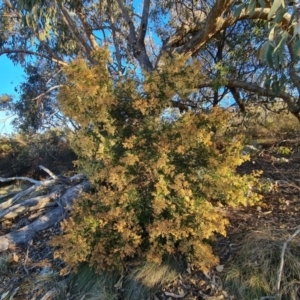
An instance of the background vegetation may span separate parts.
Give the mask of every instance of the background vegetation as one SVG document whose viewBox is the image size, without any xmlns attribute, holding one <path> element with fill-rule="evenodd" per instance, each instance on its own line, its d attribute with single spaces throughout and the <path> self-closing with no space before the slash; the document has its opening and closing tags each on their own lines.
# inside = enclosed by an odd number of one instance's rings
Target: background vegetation
<svg viewBox="0 0 300 300">
<path fill-rule="evenodd" d="M 18 132 L 13 139 L 1 136 L 0 154 L 6 159 L 15 158 L 8 175 L 19 172 L 22 165 L 34 173 L 42 157 L 47 161 L 55 160 L 56 155 L 76 156 L 76 168 L 87 176 L 92 185 L 89 192 L 78 198 L 62 225 L 63 232 L 50 242 L 57 248 L 56 254 L 75 270 L 87 263 L 99 273 L 109 270 L 125 272 L 135 264 L 163 264 L 171 257 L 180 258 L 187 266 L 201 269 L 206 275 L 219 261 L 212 249 L 217 236 L 226 234 L 226 228 L 229 224 L 225 211 L 253 205 L 261 201 L 265 186 L 259 179 L 260 171 L 237 173 L 237 167 L 249 160 L 251 154 L 260 153 L 262 145 L 275 145 L 278 153 L 289 155 L 296 149 L 291 149 L 288 138 L 299 131 L 300 109 L 300 77 L 299 73 L 300 41 L 299 4 L 294 1 L 271 0 L 159 1 L 143 0 L 138 7 L 135 1 L 43 1 L 4 0 L 0 4 L 0 54 L 23 66 L 27 76 L 19 88 L 19 98 L 15 99 L 9 95 L 1 95 L 0 107 L 17 114 L 14 125 Z M 279 296 L 278 288 L 263 291 Z M 53 127 L 60 128 L 63 132 L 46 130 Z M 277 143 L 279 137 L 286 142 Z"/>
</svg>

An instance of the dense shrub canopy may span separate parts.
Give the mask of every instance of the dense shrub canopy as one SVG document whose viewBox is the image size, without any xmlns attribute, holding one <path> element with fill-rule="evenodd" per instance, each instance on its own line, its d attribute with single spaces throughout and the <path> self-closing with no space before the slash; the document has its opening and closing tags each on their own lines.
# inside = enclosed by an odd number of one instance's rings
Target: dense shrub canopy
<svg viewBox="0 0 300 300">
<path fill-rule="evenodd" d="M 53 244 L 62 246 L 58 252 L 68 263 L 74 266 L 83 261 L 88 261 L 98 269 L 119 268 L 131 258 L 146 259 L 159 264 L 166 254 L 182 254 L 193 264 L 205 270 L 213 264 L 217 263 L 217 259 L 212 253 L 209 243 L 215 232 L 225 234 L 227 221 L 218 208 L 224 205 L 232 206 L 252 204 L 261 198 L 251 190 L 257 183 L 257 175 L 238 176 L 234 169 L 249 157 L 241 155 L 242 137 L 226 135 L 227 114 L 221 109 L 215 109 L 208 113 L 201 111 L 186 111 L 174 116 L 168 110 L 171 101 L 180 93 L 191 93 L 194 79 L 200 76 L 197 64 L 187 64 L 184 55 L 165 60 L 164 69 L 150 74 L 144 73 L 139 84 L 129 77 L 116 84 L 111 81 L 106 66 L 109 57 L 107 49 L 102 49 L 92 54 L 98 65 L 90 66 L 82 59 L 78 59 L 64 70 L 68 77 L 68 86 L 62 89 L 60 95 L 60 102 L 66 115 L 72 115 L 81 128 L 73 142 L 73 146 L 79 158 L 78 164 L 93 182 L 94 190 L 77 201 L 70 218 L 63 223 L 65 234 L 55 240 Z"/>
</svg>

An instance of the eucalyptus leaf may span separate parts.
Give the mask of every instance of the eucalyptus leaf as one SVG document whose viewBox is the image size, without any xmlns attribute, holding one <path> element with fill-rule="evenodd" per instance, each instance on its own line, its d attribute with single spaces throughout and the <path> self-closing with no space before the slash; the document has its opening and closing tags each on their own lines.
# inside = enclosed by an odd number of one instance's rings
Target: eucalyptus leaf
<svg viewBox="0 0 300 300">
<path fill-rule="evenodd" d="M 274 25 L 270 31 L 268 38 L 270 42 L 273 42 L 275 39 L 275 27 Z"/>
<path fill-rule="evenodd" d="M 31 23 L 30 14 L 26 14 L 25 17 L 26 21 L 26 25 L 29 27 L 31 27 Z"/>
<path fill-rule="evenodd" d="M 266 4 L 264 0 L 258 0 L 259 4 L 260 4 L 261 8 L 265 8 Z"/>
<path fill-rule="evenodd" d="M 300 36 L 300 19 L 297 24 L 294 26 L 293 37 L 294 39 L 296 36 L 296 35 Z"/>
<path fill-rule="evenodd" d="M 273 65 L 271 66 L 277 70 L 281 68 L 282 55 L 281 54 L 278 50 L 277 52 L 274 52 L 273 55 L 272 59 Z"/>
<path fill-rule="evenodd" d="M 256 4 L 256 0 L 251 0 L 247 8 L 247 12 L 248 12 L 250 17 L 253 16 L 254 12 L 255 12 Z"/>
<path fill-rule="evenodd" d="M 268 19 L 270 20 L 277 11 L 282 5 L 282 1 L 280 0 L 274 0 L 273 5 L 272 5 L 268 15 Z"/>
<path fill-rule="evenodd" d="M 39 34 L 39 38 L 42 42 L 43 41 L 46 39 L 46 35 L 44 30 L 42 30 Z"/>
<path fill-rule="evenodd" d="M 294 41 L 293 46 L 293 50 L 294 54 L 296 57 L 296 58 L 300 59 L 300 39 L 298 38 Z"/>
<path fill-rule="evenodd" d="M 247 4 L 243 3 L 239 5 L 238 5 L 234 12 L 234 16 L 238 18 L 240 15 L 243 9 L 244 9 L 246 5 Z"/>
<path fill-rule="evenodd" d="M 265 58 L 265 54 L 269 46 L 269 41 L 266 41 L 259 49 L 258 53 L 258 57 L 259 61 L 263 61 Z"/>
<path fill-rule="evenodd" d="M 283 73 L 280 78 L 279 82 L 280 88 L 280 90 L 284 90 L 284 88 L 287 82 L 287 78 L 285 74 Z"/>
<path fill-rule="evenodd" d="M 269 42 L 267 42 L 263 50 L 262 59 L 263 61 L 267 63 L 268 66 L 273 67 L 273 58 L 274 46 Z"/>
<path fill-rule="evenodd" d="M 284 31 L 281 36 L 281 40 L 280 41 L 274 50 L 274 52 L 280 51 L 278 52 L 282 53 L 287 40 L 289 36 L 289 34 L 285 31 Z"/>
<path fill-rule="evenodd" d="M 277 11 L 275 15 L 274 21 L 275 23 L 279 23 L 281 22 L 283 17 L 286 12 L 287 14 L 287 8 L 285 8 L 281 6 Z"/>
</svg>

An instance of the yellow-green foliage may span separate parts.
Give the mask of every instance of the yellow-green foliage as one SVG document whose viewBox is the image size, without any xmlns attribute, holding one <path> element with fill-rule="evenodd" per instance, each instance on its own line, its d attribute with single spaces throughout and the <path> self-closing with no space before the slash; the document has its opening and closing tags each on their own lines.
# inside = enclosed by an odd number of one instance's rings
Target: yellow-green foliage
<svg viewBox="0 0 300 300">
<path fill-rule="evenodd" d="M 207 114 L 189 111 L 181 115 L 177 121 L 165 121 L 160 117 L 163 111 L 170 106 L 170 99 L 176 95 L 183 97 L 190 93 L 195 82 L 200 75 L 196 66 L 187 65 L 184 57 L 179 57 L 172 61 L 166 60 L 163 71 L 144 75 L 144 80 L 139 86 L 135 80 L 128 78 L 116 84 L 112 81 L 106 69 L 108 54 L 107 50 L 101 50 L 94 54 L 99 63 L 96 67 L 89 67 L 83 59 L 78 59 L 65 70 L 70 84 L 61 91 L 60 102 L 65 113 L 71 116 L 82 126 L 73 142 L 73 146 L 79 157 L 78 163 L 89 177 L 93 185 L 93 193 L 86 194 L 77 201 L 69 219 L 63 222 L 64 235 L 54 239 L 53 244 L 61 246 L 57 253 L 73 266 L 81 262 L 88 261 L 99 270 L 110 268 L 119 268 L 131 258 L 143 259 L 160 264 L 165 254 L 183 254 L 191 263 L 205 270 L 219 261 L 214 255 L 208 242 L 216 232 L 225 235 L 227 221 L 217 208 L 223 205 L 234 206 L 252 204 L 261 198 L 250 190 L 257 183 L 257 175 L 238 176 L 234 169 L 249 157 L 241 155 L 242 144 L 240 137 L 230 138 L 222 137 L 226 126 L 227 114 L 220 109 L 216 109 Z"/>
</svg>

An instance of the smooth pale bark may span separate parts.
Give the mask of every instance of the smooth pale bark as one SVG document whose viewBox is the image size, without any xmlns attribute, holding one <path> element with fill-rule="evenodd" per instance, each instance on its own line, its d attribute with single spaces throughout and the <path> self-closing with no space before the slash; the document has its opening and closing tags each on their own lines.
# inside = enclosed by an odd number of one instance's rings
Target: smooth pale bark
<svg viewBox="0 0 300 300">
<path fill-rule="evenodd" d="M 37 232 L 49 228 L 62 220 L 72 208 L 74 200 L 83 193 L 90 189 L 90 185 L 89 181 L 85 180 L 80 183 L 76 183 L 77 181 L 82 180 L 83 176 L 77 175 L 70 178 L 64 178 L 68 183 L 75 182 L 74 186 L 65 185 L 65 191 L 59 196 L 59 191 L 55 191 L 49 195 L 41 196 L 26 200 L 22 203 L 9 207 L 1 211 L 0 212 L 2 220 L 8 217 L 15 217 L 27 212 L 52 207 L 51 211 L 48 212 L 31 223 L 15 231 L 9 233 L 0 237 L 0 251 L 8 250 L 12 246 L 29 242 Z M 53 184 L 57 182 L 57 179 L 53 180 Z"/>
</svg>

